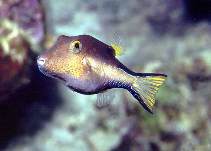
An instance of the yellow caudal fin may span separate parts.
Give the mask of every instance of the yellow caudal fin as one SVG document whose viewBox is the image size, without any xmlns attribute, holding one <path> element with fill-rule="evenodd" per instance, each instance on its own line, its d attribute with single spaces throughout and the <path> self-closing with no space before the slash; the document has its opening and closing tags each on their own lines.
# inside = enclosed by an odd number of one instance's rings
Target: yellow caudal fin
<svg viewBox="0 0 211 151">
<path fill-rule="evenodd" d="M 155 104 L 155 96 L 159 88 L 164 82 L 167 76 L 162 74 L 146 74 L 148 75 L 139 76 L 135 79 L 132 85 L 132 90 L 131 92 L 135 98 L 139 101 L 144 108 L 151 113 L 153 112 L 153 108 Z"/>
</svg>

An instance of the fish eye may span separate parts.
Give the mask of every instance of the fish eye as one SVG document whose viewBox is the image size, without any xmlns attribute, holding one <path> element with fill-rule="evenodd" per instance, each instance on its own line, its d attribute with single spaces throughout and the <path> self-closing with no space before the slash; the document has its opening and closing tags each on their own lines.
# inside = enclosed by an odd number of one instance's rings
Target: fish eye
<svg viewBox="0 0 211 151">
<path fill-rule="evenodd" d="M 82 47 L 82 45 L 80 41 L 75 41 L 71 42 L 71 43 L 69 47 L 69 50 L 74 53 L 79 53 L 81 51 Z"/>
</svg>

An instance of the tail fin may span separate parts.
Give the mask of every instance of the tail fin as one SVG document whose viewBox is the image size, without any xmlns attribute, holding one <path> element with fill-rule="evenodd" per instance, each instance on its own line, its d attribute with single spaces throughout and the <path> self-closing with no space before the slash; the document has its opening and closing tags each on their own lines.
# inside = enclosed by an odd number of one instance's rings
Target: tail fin
<svg viewBox="0 0 211 151">
<path fill-rule="evenodd" d="M 140 102 L 145 109 L 151 113 L 153 113 L 153 109 L 155 102 L 155 96 L 159 88 L 164 82 L 167 76 L 163 74 L 157 74 L 151 73 L 153 74 L 148 73 L 150 74 L 144 74 L 140 76 L 137 76 L 137 77 L 134 81 L 131 88 L 131 92 L 134 97 Z"/>
</svg>

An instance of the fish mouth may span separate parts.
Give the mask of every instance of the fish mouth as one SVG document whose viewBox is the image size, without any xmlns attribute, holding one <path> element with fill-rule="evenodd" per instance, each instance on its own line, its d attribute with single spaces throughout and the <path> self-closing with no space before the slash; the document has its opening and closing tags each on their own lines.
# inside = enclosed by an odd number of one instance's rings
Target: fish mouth
<svg viewBox="0 0 211 151">
<path fill-rule="evenodd" d="M 42 73 L 46 76 L 50 77 L 51 76 L 51 72 L 50 72 L 45 68 L 46 58 L 42 57 L 43 56 L 38 56 L 37 59 L 37 65 L 40 72 Z"/>
<path fill-rule="evenodd" d="M 37 59 L 37 65 L 40 67 L 44 66 L 45 62 L 46 62 L 46 58 L 41 56 L 38 56 Z"/>
</svg>

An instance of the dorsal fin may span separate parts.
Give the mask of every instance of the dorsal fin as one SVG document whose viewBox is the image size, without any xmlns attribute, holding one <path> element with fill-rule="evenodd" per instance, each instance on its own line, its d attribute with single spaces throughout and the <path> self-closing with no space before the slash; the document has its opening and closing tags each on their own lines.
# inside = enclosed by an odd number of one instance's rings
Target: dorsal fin
<svg viewBox="0 0 211 151">
<path fill-rule="evenodd" d="M 121 56 L 123 54 L 122 47 L 120 45 L 116 44 L 111 44 L 111 46 L 114 50 L 115 54 L 115 56 Z"/>
</svg>

